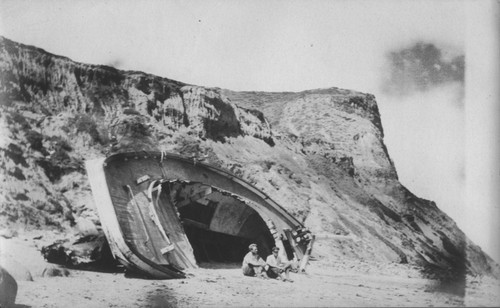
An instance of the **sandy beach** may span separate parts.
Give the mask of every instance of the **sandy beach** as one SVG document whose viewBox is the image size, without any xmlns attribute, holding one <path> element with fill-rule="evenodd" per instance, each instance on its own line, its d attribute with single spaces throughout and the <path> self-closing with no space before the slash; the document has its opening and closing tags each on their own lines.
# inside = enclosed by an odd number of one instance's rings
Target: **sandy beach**
<svg viewBox="0 0 500 308">
<path fill-rule="evenodd" d="M 292 283 L 271 279 L 267 280 L 242 276 L 239 264 L 201 264 L 200 268 L 190 272 L 187 279 L 167 280 L 155 280 L 136 278 L 128 278 L 123 271 L 103 272 L 68 269 L 69 276 L 49 277 L 42 275 L 45 268 L 54 266 L 45 261 L 40 252 L 41 247 L 50 243 L 55 239 L 62 237 L 62 233 L 34 231 L 25 233 L 8 239 L 1 238 L 0 245 L 2 263 L 16 263 L 18 268 L 10 270 L 18 273 L 22 267 L 31 273 L 33 281 L 17 280 L 18 288 L 16 307 L 200 307 L 204 306 L 221 307 L 281 307 L 400 306 L 440 306 L 498 306 L 500 302 L 500 282 L 487 277 L 467 277 L 467 286 L 465 296 L 442 292 L 437 280 L 423 278 L 417 268 L 399 264 L 381 264 L 358 261 L 339 261 L 331 260 L 311 261 L 306 274 L 291 274 Z"/>
</svg>

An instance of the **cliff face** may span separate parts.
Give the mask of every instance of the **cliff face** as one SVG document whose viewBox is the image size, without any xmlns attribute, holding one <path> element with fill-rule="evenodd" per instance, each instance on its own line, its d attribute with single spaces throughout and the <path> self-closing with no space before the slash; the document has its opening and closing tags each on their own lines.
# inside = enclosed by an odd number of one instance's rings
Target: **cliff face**
<svg viewBox="0 0 500 308">
<path fill-rule="evenodd" d="M 462 274 L 466 272 L 499 275 L 498 266 L 463 234 L 451 219 L 432 202 L 418 198 L 399 183 L 396 171 L 383 141 L 382 121 L 373 95 L 335 88 L 312 90 L 296 93 L 239 92 L 195 86 L 139 72 L 120 71 L 109 67 L 83 64 L 2 38 L 0 42 L 1 157 L 0 218 L 4 225 L 22 228 L 62 228 L 76 230 L 89 223 L 99 225 L 83 165 L 83 160 L 119 151 L 160 149 L 179 153 L 227 169 L 257 186 L 306 224 L 318 237 L 315 253 L 322 262 L 333 263 L 346 258 L 385 262 L 406 262 L 429 268 L 453 269 L 454 273 Z"/>
</svg>

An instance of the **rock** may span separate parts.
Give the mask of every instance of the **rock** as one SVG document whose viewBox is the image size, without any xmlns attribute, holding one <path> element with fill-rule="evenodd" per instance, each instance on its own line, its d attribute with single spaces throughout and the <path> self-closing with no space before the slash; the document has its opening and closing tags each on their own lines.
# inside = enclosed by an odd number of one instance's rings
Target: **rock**
<svg viewBox="0 0 500 308">
<path fill-rule="evenodd" d="M 16 280 L 17 281 L 33 281 L 33 278 L 31 273 L 25 266 L 18 262 L 9 258 L 3 256 L 3 257 L 0 258 L 0 266 L 2 267 L 10 273 Z"/>
<path fill-rule="evenodd" d="M 55 265 L 49 265 L 44 269 L 42 273 L 42 277 L 66 277 L 70 276 L 70 271 L 69 273 L 68 269 Z"/>
<path fill-rule="evenodd" d="M 46 261 L 62 265 L 73 268 L 98 269 L 114 269 L 117 264 L 112 255 L 106 239 L 102 232 L 97 235 L 86 235 L 72 242 L 68 240 L 59 240 L 50 245 L 42 247 L 41 252 Z"/>
<path fill-rule="evenodd" d="M 179 126 L 189 122 L 189 127 L 196 131 L 199 135 L 216 141 L 220 141 L 224 142 L 227 137 L 234 137 L 247 135 L 255 137 L 263 140 L 269 144 L 274 145 L 272 137 L 271 128 L 260 111 L 249 109 L 240 108 L 221 94 L 219 89 L 215 88 L 208 88 L 196 86 L 185 86 L 180 89 L 182 93 L 181 105 L 175 97 L 165 102 L 164 109 L 173 108 L 177 108 L 178 112 L 185 116 L 178 119 L 174 118 L 174 124 Z"/>
<path fill-rule="evenodd" d="M 99 234 L 99 232 L 93 221 L 87 218 L 82 217 L 78 217 L 75 221 L 76 225 L 75 227 L 77 231 L 78 234 L 82 236 L 94 235 L 95 236 Z"/>
<path fill-rule="evenodd" d="M 16 237 L 18 235 L 17 231 L 7 228 L 5 229 L 1 229 L 0 232 L 0 237 L 2 237 L 6 239 L 11 239 L 9 238 Z"/>
<path fill-rule="evenodd" d="M 14 305 L 17 294 L 18 286 L 16 280 L 2 267 L 0 267 L 0 307 L 10 307 Z"/>
</svg>

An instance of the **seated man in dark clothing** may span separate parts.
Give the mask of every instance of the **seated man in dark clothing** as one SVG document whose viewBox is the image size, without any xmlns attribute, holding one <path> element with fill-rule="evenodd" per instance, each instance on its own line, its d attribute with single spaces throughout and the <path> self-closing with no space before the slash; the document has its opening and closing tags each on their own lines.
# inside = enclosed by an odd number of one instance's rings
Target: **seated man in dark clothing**
<svg viewBox="0 0 500 308">
<path fill-rule="evenodd" d="M 262 258 L 258 254 L 258 249 L 256 244 L 250 244 L 249 247 L 249 252 L 245 256 L 243 260 L 242 269 L 244 275 L 249 276 L 255 276 L 267 279 L 268 277 L 266 273 L 266 264 Z"/>
<path fill-rule="evenodd" d="M 266 261 L 268 268 L 267 272 L 270 278 L 274 278 L 281 279 L 284 281 L 294 282 L 289 277 L 289 273 L 292 269 L 292 264 L 289 262 L 283 262 L 278 254 L 280 248 L 276 247 L 272 247 L 272 254 L 268 256 Z"/>
</svg>

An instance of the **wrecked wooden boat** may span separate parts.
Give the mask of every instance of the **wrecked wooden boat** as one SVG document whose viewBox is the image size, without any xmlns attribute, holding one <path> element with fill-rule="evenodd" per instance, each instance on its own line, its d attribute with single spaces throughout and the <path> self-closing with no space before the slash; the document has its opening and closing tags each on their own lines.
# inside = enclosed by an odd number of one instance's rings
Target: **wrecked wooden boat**
<svg viewBox="0 0 500 308">
<path fill-rule="evenodd" d="M 100 220 L 114 257 L 127 268 L 158 279 L 182 278 L 186 276 L 186 271 L 206 262 L 228 263 L 241 262 L 248 249 L 249 243 L 257 243 L 262 257 L 269 255 L 273 246 L 279 246 L 283 258 L 300 260 L 300 268 L 304 271 L 315 237 L 297 220 L 265 194 L 247 182 L 221 169 L 174 154 L 157 152 L 132 152 L 116 154 L 109 157 L 87 161 L 86 167 Z"/>
</svg>

